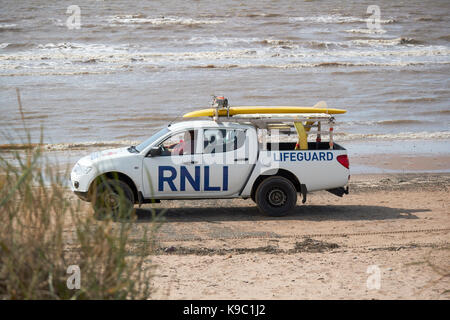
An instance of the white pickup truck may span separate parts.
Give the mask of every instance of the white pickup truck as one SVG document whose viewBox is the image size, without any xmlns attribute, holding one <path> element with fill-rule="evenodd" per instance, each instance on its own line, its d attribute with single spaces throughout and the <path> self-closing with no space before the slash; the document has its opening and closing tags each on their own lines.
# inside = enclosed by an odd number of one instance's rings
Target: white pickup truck
<svg viewBox="0 0 450 320">
<path fill-rule="evenodd" d="M 316 141 L 310 142 L 300 150 L 295 142 L 287 142 L 284 137 L 295 132 L 292 125 L 295 119 L 312 120 L 311 116 L 304 118 L 290 118 L 285 115 L 278 117 L 231 118 L 226 121 L 208 120 L 182 121 L 164 128 L 139 145 L 97 152 L 79 159 L 71 173 L 71 188 L 81 199 L 92 202 L 96 211 L 118 212 L 120 210 L 132 212 L 134 204 L 150 203 L 176 199 L 210 199 L 251 198 L 263 214 L 274 216 L 286 215 L 295 207 L 298 193 L 302 195 L 304 204 L 308 192 L 327 190 L 339 196 L 348 193 L 349 163 L 346 150 L 338 144 L 332 142 L 332 125 L 335 119 L 330 115 L 321 114 L 316 117 L 317 122 L 312 121 L 306 126 L 318 128 Z M 330 142 L 322 142 L 320 137 L 326 133 L 320 129 L 324 122 L 330 123 Z M 275 142 L 269 142 L 269 137 L 273 140 L 279 139 Z"/>
</svg>

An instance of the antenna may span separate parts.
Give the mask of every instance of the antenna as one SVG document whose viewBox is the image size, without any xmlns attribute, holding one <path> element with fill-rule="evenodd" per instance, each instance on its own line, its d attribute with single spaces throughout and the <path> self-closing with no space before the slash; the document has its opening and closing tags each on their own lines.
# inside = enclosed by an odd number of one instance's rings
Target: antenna
<svg viewBox="0 0 450 320">
<path fill-rule="evenodd" d="M 168 127 L 170 127 L 172 123 L 181 117 L 184 112 L 183 110 L 183 112 L 178 114 L 175 118 L 172 119 L 168 125 Z"/>
</svg>

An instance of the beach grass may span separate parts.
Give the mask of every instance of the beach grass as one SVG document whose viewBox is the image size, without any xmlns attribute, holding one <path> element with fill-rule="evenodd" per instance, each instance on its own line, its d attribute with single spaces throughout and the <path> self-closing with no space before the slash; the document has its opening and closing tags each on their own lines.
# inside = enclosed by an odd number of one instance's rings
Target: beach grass
<svg viewBox="0 0 450 320">
<path fill-rule="evenodd" d="M 159 225 L 156 213 L 153 213 L 154 221 L 151 226 L 139 234 L 139 239 L 132 238 L 132 231 L 136 216 L 128 213 L 124 219 L 106 215 L 100 220 L 89 210 L 81 210 L 82 202 L 73 198 L 65 183 L 68 171 L 63 175 L 47 160 L 39 147 L 34 146 L 6 154 L 0 152 L 0 299 L 147 299 L 151 297 L 152 290 L 150 283 L 154 266 L 147 260 L 153 249 L 154 235 Z M 22 108 L 18 91 L 19 109 L 22 115 Z M 31 145 L 30 136 L 27 132 L 27 143 Z"/>
</svg>

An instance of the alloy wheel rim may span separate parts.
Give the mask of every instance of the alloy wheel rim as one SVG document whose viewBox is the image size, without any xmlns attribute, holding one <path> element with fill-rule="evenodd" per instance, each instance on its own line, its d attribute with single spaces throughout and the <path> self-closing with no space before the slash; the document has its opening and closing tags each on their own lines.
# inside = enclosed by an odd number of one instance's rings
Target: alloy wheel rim
<svg viewBox="0 0 450 320">
<path fill-rule="evenodd" d="M 269 191 L 267 196 L 269 204 L 276 207 L 280 207 L 284 205 L 286 202 L 287 198 L 286 194 L 282 189 L 278 188 L 274 188 Z"/>
<path fill-rule="evenodd" d="M 113 192 L 106 192 L 103 196 L 103 203 L 109 208 L 113 210 L 115 210 L 119 208 L 120 202 L 119 195 Z"/>
</svg>

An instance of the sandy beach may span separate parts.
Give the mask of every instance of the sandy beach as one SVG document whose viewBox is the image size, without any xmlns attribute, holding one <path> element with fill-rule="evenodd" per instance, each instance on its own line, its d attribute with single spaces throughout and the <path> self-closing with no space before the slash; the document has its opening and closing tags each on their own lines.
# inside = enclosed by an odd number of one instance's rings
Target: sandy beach
<svg viewBox="0 0 450 320">
<path fill-rule="evenodd" d="M 169 209 L 165 214 L 166 222 L 158 233 L 158 253 L 148 257 L 149 263 L 158 264 L 153 281 L 155 299 L 449 299 L 450 223 L 448 192 L 450 174 L 394 174 L 390 175 L 353 175 L 349 194 L 342 199 L 325 192 L 311 194 L 306 205 L 299 205 L 291 215 L 281 218 L 263 217 L 257 211 L 251 200 L 181 201 L 164 202 L 152 206 Z M 136 236 L 140 229 L 150 222 L 148 205 L 137 210 Z M 379 288 L 367 287 L 368 278 L 376 272 L 380 275 Z"/>
<path fill-rule="evenodd" d="M 325 191 L 310 194 L 303 205 L 299 196 L 294 212 L 282 218 L 262 216 L 251 199 L 168 201 L 136 208 L 137 220 L 132 222 L 132 241 L 126 257 L 131 259 L 145 229 L 153 226 L 152 211 L 164 212 L 164 221 L 156 236 L 156 249 L 146 258 L 148 266 L 157 266 L 152 282 L 154 299 L 450 299 L 450 221 L 449 198 L 450 174 L 450 47 L 449 24 L 450 0 L 400 2 L 381 0 L 374 3 L 355 0 L 343 1 L 194 1 L 81 1 L 77 3 L 3 0 L 0 15 L 0 159 L 5 171 L 0 171 L 0 189 L 6 196 L 11 214 L 3 218 L 22 217 L 14 205 L 34 192 L 14 193 L 39 181 L 43 190 L 57 185 L 59 198 L 38 197 L 29 201 L 25 212 L 43 212 L 45 232 L 48 228 L 48 208 L 71 200 L 67 207 L 84 218 L 94 214 L 90 204 L 79 200 L 69 187 L 73 184 L 81 193 L 89 189 L 78 180 L 69 181 L 70 171 L 81 158 L 91 155 L 90 161 L 74 170 L 85 175 L 96 173 L 100 151 L 116 148 L 138 153 L 134 147 L 184 118 L 184 114 L 211 106 L 211 95 L 226 97 L 230 106 L 324 106 L 347 110 L 336 116 L 328 130 L 317 124 L 318 134 L 308 131 L 310 141 L 332 142 L 346 149 L 350 163 L 350 194 L 340 198 Z M 129 177 L 148 197 L 155 196 L 144 174 L 146 150 L 142 149 L 140 163 L 108 167 L 106 174 L 134 172 Z M 64 218 L 65 252 L 75 253 L 76 226 Z M 26 179 L 31 171 L 30 147 L 43 152 L 35 165 L 40 179 Z M 301 167 L 316 181 L 334 176 L 317 166 L 317 172 Z M 42 246 L 32 240 L 30 246 L 11 241 L 20 249 L 37 247 L 38 257 L 46 262 L 57 259 L 41 257 Z M 227 185 L 238 181 L 230 177 L 224 166 L 221 191 L 233 192 Z M 88 220 L 86 235 L 93 224 L 119 226 L 116 221 Z M 22 167 L 16 175 L 17 188 L 6 183 L 14 167 Z M 206 154 L 206 144 L 197 143 L 193 154 Z M 300 142 L 294 128 L 283 141 Z M 205 196 L 212 189 L 195 185 L 195 190 Z M 20 284 L 16 287 L 27 294 L 42 291 L 28 289 Z M 34 274 L 27 271 L 31 284 L 48 282 L 35 280 Z M 98 236 L 100 248 L 110 234 Z M 0 280 L 21 278 L 0 273 Z M 278 137 L 268 130 L 259 137 Z M 25 263 L 21 266 L 31 266 L 41 276 L 35 263 Z M 286 128 L 278 117 L 275 128 Z M 14 239 L 7 228 L 3 239 Z M 54 210 L 66 215 L 66 206 Z M 103 270 L 99 263 L 92 263 L 93 269 Z M 122 267 L 117 261 L 105 265 Z M 347 170 L 339 185 L 346 183 Z M 15 254 L 9 265 L 16 267 Z M 161 184 L 166 183 L 162 167 Z M 346 167 L 345 157 L 337 160 Z M 21 152 L 25 163 L 15 156 Z M 31 252 L 20 257 L 35 257 Z M 188 130 L 205 126 L 193 125 Z"/>
</svg>

